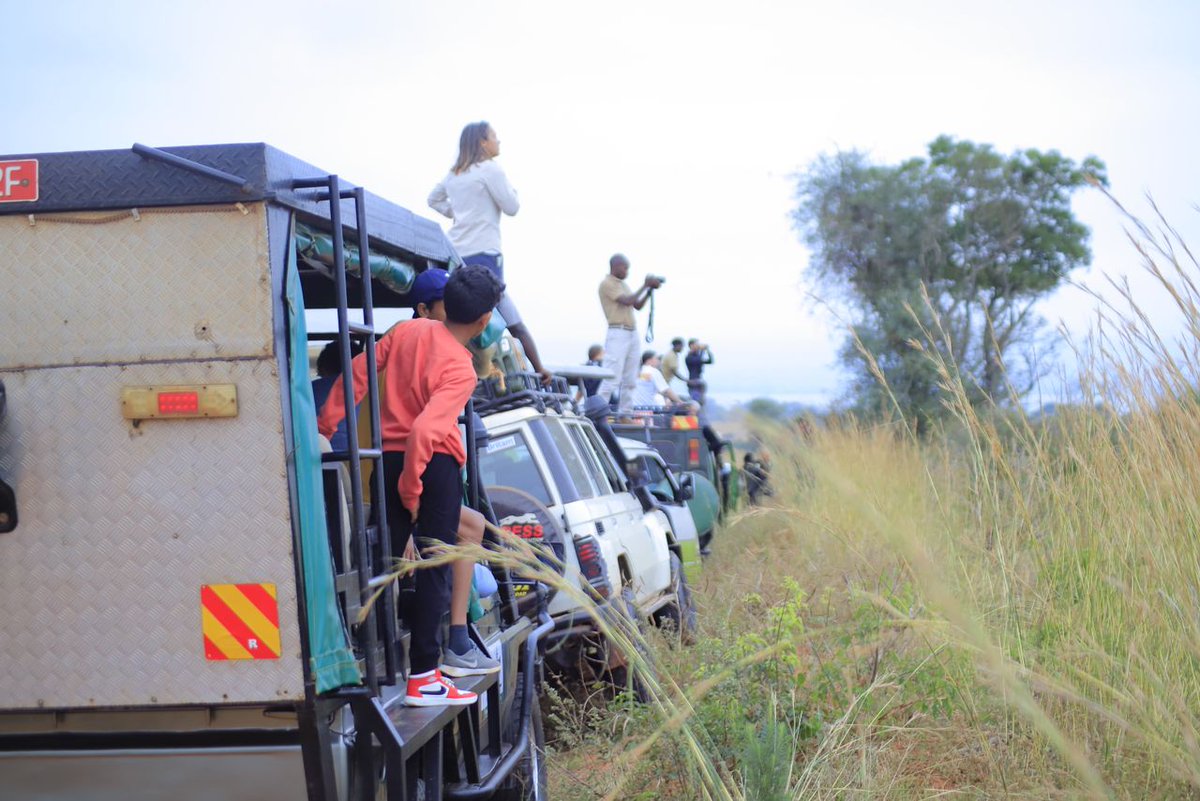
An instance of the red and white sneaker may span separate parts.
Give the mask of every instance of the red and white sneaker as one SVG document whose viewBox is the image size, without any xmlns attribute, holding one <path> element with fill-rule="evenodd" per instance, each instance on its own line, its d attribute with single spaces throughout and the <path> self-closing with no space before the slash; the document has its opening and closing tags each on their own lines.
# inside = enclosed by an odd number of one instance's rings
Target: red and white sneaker
<svg viewBox="0 0 1200 801">
<path fill-rule="evenodd" d="M 478 698 L 476 693 L 457 689 L 453 683 L 442 676 L 439 670 L 435 669 L 425 673 L 409 676 L 404 704 L 411 706 L 437 706 L 448 705 L 463 706 L 473 704 Z"/>
</svg>

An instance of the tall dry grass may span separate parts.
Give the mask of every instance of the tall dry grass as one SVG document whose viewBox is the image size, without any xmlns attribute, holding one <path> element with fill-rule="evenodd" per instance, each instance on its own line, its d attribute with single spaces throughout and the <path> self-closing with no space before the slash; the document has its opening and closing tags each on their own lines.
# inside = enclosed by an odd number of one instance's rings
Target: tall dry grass
<svg viewBox="0 0 1200 801">
<path fill-rule="evenodd" d="M 938 360 L 936 324 L 921 344 L 940 369 L 949 422 L 935 436 L 918 441 L 901 420 L 885 426 L 846 421 L 808 431 L 763 425 L 759 435 L 770 444 L 776 494 L 768 507 L 749 511 L 720 533 L 699 591 L 702 637 L 693 649 L 655 648 L 660 701 L 647 709 L 616 706 L 595 738 L 550 762 L 552 773 L 570 772 L 555 797 L 788 799 L 974 797 L 1055 798 L 1200 798 L 1200 305 L 1196 259 L 1163 220 L 1151 229 L 1130 217 L 1131 241 L 1184 320 L 1183 335 L 1170 341 L 1154 329 L 1164 312 L 1141 308 L 1129 291 L 1117 286 L 1119 303 L 1101 303 L 1092 338 L 1079 344 L 1081 398 L 1046 415 L 1028 416 L 1015 402 L 985 409 L 971 406 L 954 365 Z"/>
</svg>

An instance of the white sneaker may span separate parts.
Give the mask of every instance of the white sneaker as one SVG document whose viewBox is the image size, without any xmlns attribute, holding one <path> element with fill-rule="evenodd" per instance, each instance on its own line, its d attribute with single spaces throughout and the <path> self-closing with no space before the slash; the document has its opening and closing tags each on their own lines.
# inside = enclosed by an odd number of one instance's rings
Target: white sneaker
<svg viewBox="0 0 1200 801">
<path fill-rule="evenodd" d="M 422 707 L 450 705 L 463 706 L 472 704 L 479 698 L 475 693 L 457 689 L 452 682 L 447 680 L 435 669 L 419 676 L 409 677 L 405 699 L 405 705 Z"/>
<path fill-rule="evenodd" d="M 444 655 L 440 669 L 442 673 L 455 677 L 462 677 L 493 674 L 500 671 L 501 665 L 499 661 L 491 658 L 472 642 L 470 649 L 466 654 L 460 655 L 456 653 L 447 646 L 444 650 Z"/>
</svg>

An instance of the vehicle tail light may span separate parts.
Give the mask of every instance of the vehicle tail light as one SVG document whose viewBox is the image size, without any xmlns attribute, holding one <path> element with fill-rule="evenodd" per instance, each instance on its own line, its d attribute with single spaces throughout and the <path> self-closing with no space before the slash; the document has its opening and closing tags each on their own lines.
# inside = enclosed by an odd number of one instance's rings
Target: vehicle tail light
<svg viewBox="0 0 1200 801">
<path fill-rule="evenodd" d="M 169 415 L 193 414 L 199 411 L 199 392 L 192 391 L 190 392 L 161 392 L 157 394 L 157 406 L 160 414 Z"/>
<path fill-rule="evenodd" d="M 121 388 L 121 400 L 122 416 L 126 419 L 136 421 L 169 418 L 220 418 L 237 417 L 238 405 L 236 384 L 205 384 L 198 385 L 141 386 L 126 386 Z"/>
<path fill-rule="evenodd" d="M 575 548 L 582 576 L 599 598 L 607 598 L 611 596 L 612 590 L 605 567 L 598 541 L 593 536 L 584 536 L 576 539 Z"/>
<path fill-rule="evenodd" d="M 700 467 L 700 442 L 698 438 L 690 438 L 688 444 L 688 459 L 690 467 Z"/>
</svg>

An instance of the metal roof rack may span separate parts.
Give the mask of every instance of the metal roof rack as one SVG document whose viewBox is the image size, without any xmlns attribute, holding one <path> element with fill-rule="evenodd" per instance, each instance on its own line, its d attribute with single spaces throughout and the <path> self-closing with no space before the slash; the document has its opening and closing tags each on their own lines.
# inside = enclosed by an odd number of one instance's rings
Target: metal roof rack
<svg viewBox="0 0 1200 801">
<path fill-rule="evenodd" d="M 698 413 L 695 409 L 686 404 L 663 406 L 634 406 L 630 415 L 610 415 L 610 420 L 614 426 L 622 428 L 636 427 L 647 428 L 699 428 Z M 697 418 L 696 425 L 680 425 L 678 421 L 689 418 Z"/>
<path fill-rule="evenodd" d="M 539 375 L 531 372 L 520 372 L 481 379 L 478 383 L 474 395 L 476 412 L 483 415 L 521 408 L 536 408 L 538 412 L 545 412 L 547 408 L 552 408 L 560 414 L 567 410 L 578 413 L 578 409 L 571 394 L 567 381 L 562 377 L 554 376 L 549 387 L 543 387 Z"/>
</svg>

